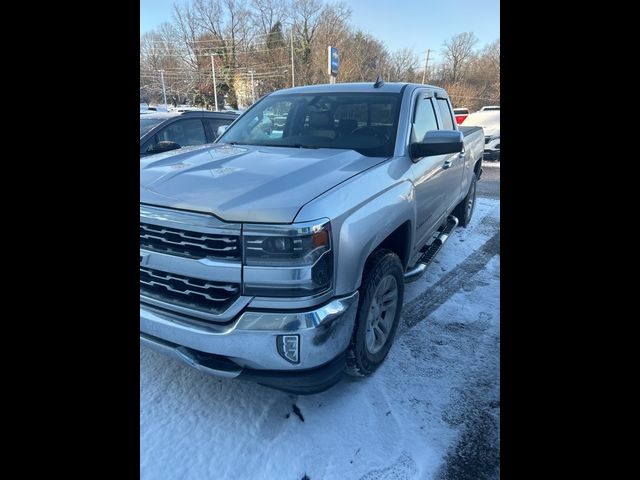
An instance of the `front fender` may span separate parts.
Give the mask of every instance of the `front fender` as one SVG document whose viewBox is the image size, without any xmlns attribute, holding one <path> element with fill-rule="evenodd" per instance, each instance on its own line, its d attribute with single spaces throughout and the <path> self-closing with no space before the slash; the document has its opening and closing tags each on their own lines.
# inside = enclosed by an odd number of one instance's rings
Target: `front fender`
<svg viewBox="0 0 640 480">
<path fill-rule="evenodd" d="M 331 219 L 335 263 L 334 274 L 334 283 L 337 295 L 353 292 L 360 286 L 365 262 L 378 245 L 395 230 L 406 222 L 410 222 L 409 256 L 414 242 L 413 238 L 415 222 L 415 201 L 413 184 L 406 175 L 410 172 L 410 163 L 400 160 L 380 165 L 342 184 L 303 207 L 296 218 L 296 222 L 312 220 L 326 216 Z"/>
<path fill-rule="evenodd" d="M 342 223 L 339 234 L 339 251 L 336 270 L 337 274 L 336 283 L 337 293 L 353 291 L 361 286 L 362 274 L 367 258 L 389 235 L 406 222 L 410 223 L 410 233 L 409 246 L 413 245 L 414 206 L 413 186 L 408 182 L 404 182 L 385 191 L 362 206 L 346 217 Z"/>
</svg>

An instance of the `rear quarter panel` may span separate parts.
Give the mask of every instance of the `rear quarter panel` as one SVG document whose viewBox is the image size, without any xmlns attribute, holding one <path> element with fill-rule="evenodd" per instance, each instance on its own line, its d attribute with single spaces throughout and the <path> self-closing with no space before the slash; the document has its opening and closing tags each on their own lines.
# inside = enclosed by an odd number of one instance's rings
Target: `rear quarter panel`
<svg viewBox="0 0 640 480">
<path fill-rule="evenodd" d="M 474 131 L 464 137 L 465 163 L 461 192 L 458 201 L 460 201 L 467 195 L 471 180 L 471 175 L 477 162 L 482 159 L 484 148 L 484 134 L 482 129 Z"/>
</svg>

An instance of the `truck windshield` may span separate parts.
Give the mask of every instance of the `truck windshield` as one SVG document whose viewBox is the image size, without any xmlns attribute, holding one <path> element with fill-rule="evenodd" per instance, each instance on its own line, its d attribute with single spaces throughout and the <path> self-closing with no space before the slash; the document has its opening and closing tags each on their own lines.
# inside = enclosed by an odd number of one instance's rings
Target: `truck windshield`
<svg viewBox="0 0 640 480">
<path fill-rule="evenodd" d="M 366 156 L 376 157 L 393 155 L 399 112 L 400 94 L 376 93 L 295 94 L 270 95 L 256 104 L 241 117 L 218 139 L 218 143 L 283 147 L 352 149 Z"/>
</svg>

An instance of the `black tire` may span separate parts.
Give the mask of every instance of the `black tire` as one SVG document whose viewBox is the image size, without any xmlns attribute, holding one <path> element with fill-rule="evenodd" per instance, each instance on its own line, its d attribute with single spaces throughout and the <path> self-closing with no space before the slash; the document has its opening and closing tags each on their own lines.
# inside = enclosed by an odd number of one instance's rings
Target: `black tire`
<svg viewBox="0 0 640 480">
<path fill-rule="evenodd" d="M 365 266 L 360 292 L 358 309 L 355 326 L 350 345 L 347 351 L 347 358 L 346 373 L 355 376 L 370 376 L 385 359 L 394 340 L 401 313 L 404 294 L 404 277 L 402 264 L 398 256 L 390 250 L 384 249 L 378 249 L 370 256 Z M 397 290 L 397 305 L 393 317 L 393 322 L 384 342 L 376 353 L 371 353 L 367 346 L 367 332 L 369 313 L 373 303 L 376 292 L 383 281 L 390 282 L 389 275 L 395 278 Z"/>
<path fill-rule="evenodd" d="M 456 206 L 452 214 L 457 217 L 459 221 L 459 225 L 463 227 L 467 227 L 471 220 L 475 208 L 476 198 L 476 185 L 477 181 L 475 171 L 472 175 L 471 182 L 468 192 L 464 199 Z M 471 204 L 469 203 L 471 199 Z"/>
</svg>

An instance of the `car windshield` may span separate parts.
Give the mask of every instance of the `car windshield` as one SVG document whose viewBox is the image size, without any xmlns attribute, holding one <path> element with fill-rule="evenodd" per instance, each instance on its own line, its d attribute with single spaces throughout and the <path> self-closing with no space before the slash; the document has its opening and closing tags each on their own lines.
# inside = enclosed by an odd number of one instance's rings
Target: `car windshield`
<svg viewBox="0 0 640 480">
<path fill-rule="evenodd" d="M 165 119 L 157 119 L 159 118 L 152 119 L 144 118 L 140 118 L 140 134 L 141 138 L 144 135 L 154 127 L 162 122 Z"/>
<path fill-rule="evenodd" d="M 270 95 L 259 102 L 249 110 L 219 138 L 218 143 L 283 147 L 352 149 L 366 156 L 393 156 L 399 112 L 400 95 L 376 92 L 368 93 L 296 94 Z"/>
</svg>

